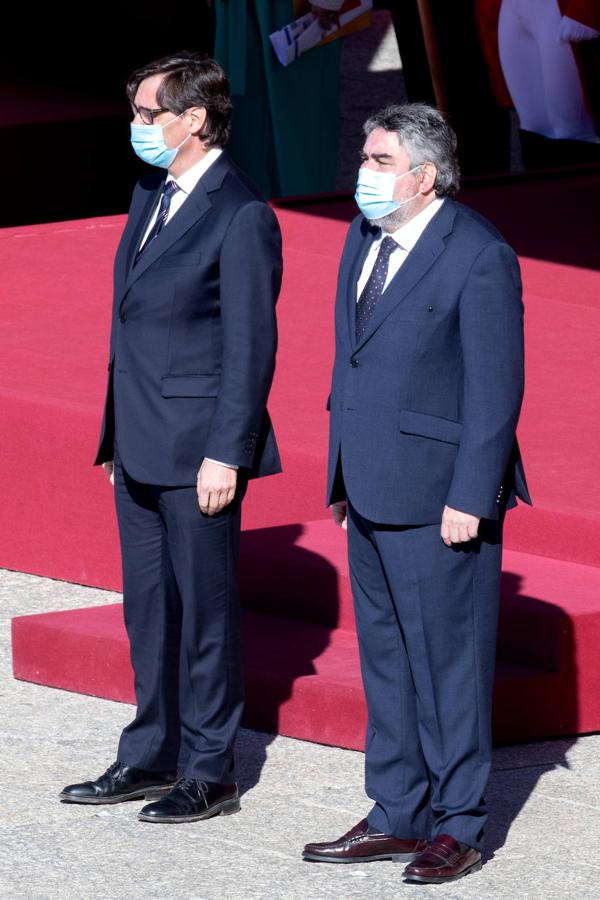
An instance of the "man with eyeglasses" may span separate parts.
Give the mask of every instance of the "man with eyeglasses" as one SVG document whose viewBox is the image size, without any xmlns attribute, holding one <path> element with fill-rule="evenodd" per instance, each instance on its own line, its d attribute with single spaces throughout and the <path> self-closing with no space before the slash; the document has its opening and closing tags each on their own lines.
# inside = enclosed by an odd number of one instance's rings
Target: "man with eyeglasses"
<svg viewBox="0 0 600 900">
<path fill-rule="evenodd" d="M 106 805 L 140 797 L 154 800 L 138 813 L 141 821 L 174 823 L 194 821 L 240 810 L 232 750 L 243 707 L 240 609 L 236 580 L 242 500 L 249 480 L 281 471 L 279 456 L 266 405 L 274 370 L 277 339 L 275 309 L 282 274 L 281 237 L 276 217 L 261 195 L 226 154 L 231 105 L 226 75 L 216 62 L 199 53 L 179 52 L 134 71 L 126 89 L 132 107 L 131 142 L 136 154 L 158 169 L 140 180 L 134 191 L 127 223 L 116 254 L 107 397 L 96 464 L 102 464 L 113 484 L 122 551 L 124 612 L 135 679 L 137 714 L 121 735 L 116 761 L 98 779 L 65 787 L 60 796 L 63 801 Z"/>
</svg>

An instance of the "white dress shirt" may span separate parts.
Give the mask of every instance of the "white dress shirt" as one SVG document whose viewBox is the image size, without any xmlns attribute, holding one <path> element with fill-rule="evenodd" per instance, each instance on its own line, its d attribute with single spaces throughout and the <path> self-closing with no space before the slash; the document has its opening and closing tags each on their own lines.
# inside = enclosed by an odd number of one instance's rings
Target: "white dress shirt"
<svg viewBox="0 0 600 900">
<path fill-rule="evenodd" d="M 172 180 L 176 181 L 179 189 L 172 197 L 165 225 L 166 225 L 181 207 L 202 176 L 222 153 L 222 148 L 215 147 L 210 149 L 205 156 L 179 177 L 175 179 L 169 174 L 166 179 L 165 184 Z M 160 197 L 146 230 L 140 248 L 144 246 L 148 236 L 156 221 L 160 205 Z"/>
<path fill-rule="evenodd" d="M 415 245 L 426 227 L 442 206 L 444 198 L 436 198 L 428 204 L 424 209 L 390 235 L 398 243 L 398 248 L 394 250 L 389 259 L 388 272 L 384 288 L 384 292 Z M 378 238 L 374 241 L 365 260 L 357 285 L 357 301 L 360 296 L 373 269 L 382 240 L 387 235 L 382 232 Z"/>
<path fill-rule="evenodd" d="M 174 179 L 180 188 L 172 197 L 165 225 L 169 222 L 181 207 L 202 176 L 222 153 L 222 148 L 215 147 L 210 149 L 205 156 L 184 173 L 175 179 L 169 174 L 164 184 Z M 144 246 L 145 242 L 155 223 L 160 205 L 160 199 L 150 220 L 140 247 Z M 228 468 L 237 469 L 236 465 L 206 458 L 209 462 L 215 462 Z"/>
</svg>

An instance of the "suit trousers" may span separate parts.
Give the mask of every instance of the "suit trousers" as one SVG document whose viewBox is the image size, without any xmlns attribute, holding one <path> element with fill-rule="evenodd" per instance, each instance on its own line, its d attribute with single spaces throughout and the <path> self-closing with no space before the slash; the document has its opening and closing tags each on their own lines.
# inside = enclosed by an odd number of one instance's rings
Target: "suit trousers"
<svg viewBox="0 0 600 900">
<path fill-rule="evenodd" d="M 240 603 L 236 578 L 241 524 L 241 503 L 247 480 L 241 475 L 234 501 L 220 513 L 211 517 L 201 513 L 195 486 L 167 487 L 136 482 L 124 469 L 115 446 L 115 500 L 122 554 L 124 615 L 134 672 L 137 709 L 134 720 L 122 731 L 117 758 L 125 764 L 151 771 L 177 771 L 179 776 L 226 784 L 234 780 L 233 746 L 243 707 L 243 681 Z"/>
<path fill-rule="evenodd" d="M 445 832 L 473 847 L 481 847 L 486 810 L 483 796 L 491 765 L 491 706 L 500 587 L 502 521 L 481 520 L 479 536 L 470 542 L 447 547 L 440 538 L 440 524 L 406 527 L 376 524 L 362 517 L 348 502 L 348 548 L 361 666 L 368 710 L 365 765 L 365 788 L 374 805 L 368 816 L 370 825 L 382 832 L 404 838 L 430 838 Z"/>
</svg>

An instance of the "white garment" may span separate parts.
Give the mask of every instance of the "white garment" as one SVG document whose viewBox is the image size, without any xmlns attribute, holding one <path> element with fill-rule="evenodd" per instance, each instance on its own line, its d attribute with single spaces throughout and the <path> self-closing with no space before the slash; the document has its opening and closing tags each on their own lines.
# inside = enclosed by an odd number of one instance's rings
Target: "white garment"
<svg viewBox="0 0 600 900">
<path fill-rule="evenodd" d="M 577 65 L 570 44 L 561 39 L 561 14 L 556 0 L 502 0 L 498 28 L 499 49 L 501 64 L 506 83 L 516 108 L 521 128 L 549 138 L 599 142 L 592 117 L 586 107 Z"/>
<path fill-rule="evenodd" d="M 444 199 L 437 197 L 420 212 L 390 235 L 398 243 L 398 248 L 393 251 L 389 259 L 388 272 L 384 288 L 384 292 L 415 245 L 426 227 L 442 206 Z M 357 285 L 357 301 L 360 296 L 373 269 L 382 240 L 387 235 L 383 233 L 374 241 L 365 260 Z"/>
<path fill-rule="evenodd" d="M 184 173 L 176 179 L 168 174 L 165 184 L 170 181 L 175 180 L 180 189 L 172 197 L 165 225 L 167 224 L 181 207 L 202 176 L 223 152 L 221 148 L 216 147 L 210 149 L 205 156 Z M 144 246 L 148 236 L 156 221 L 160 205 L 160 197 L 146 230 L 140 248 Z"/>
</svg>

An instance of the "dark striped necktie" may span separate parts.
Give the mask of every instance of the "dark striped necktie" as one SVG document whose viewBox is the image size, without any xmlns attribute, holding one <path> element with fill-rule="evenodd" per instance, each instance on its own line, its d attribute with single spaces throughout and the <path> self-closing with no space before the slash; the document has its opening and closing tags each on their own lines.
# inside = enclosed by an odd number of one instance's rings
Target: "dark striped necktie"
<svg viewBox="0 0 600 900">
<path fill-rule="evenodd" d="M 134 265 L 135 265 L 143 252 L 159 234 L 166 222 L 169 212 L 171 200 L 174 195 L 180 188 L 176 181 L 172 180 L 166 183 L 162 193 L 157 218 L 146 240 L 138 251 Z"/>
<path fill-rule="evenodd" d="M 387 278 L 390 256 L 398 246 L 397 242 L 389 235 L 382 239 L 374 266 L 356 305 L 356 339 L 359 340 L 363 335 L 374 311 L 375 307 L 383 292 Z"/>
</svg>

